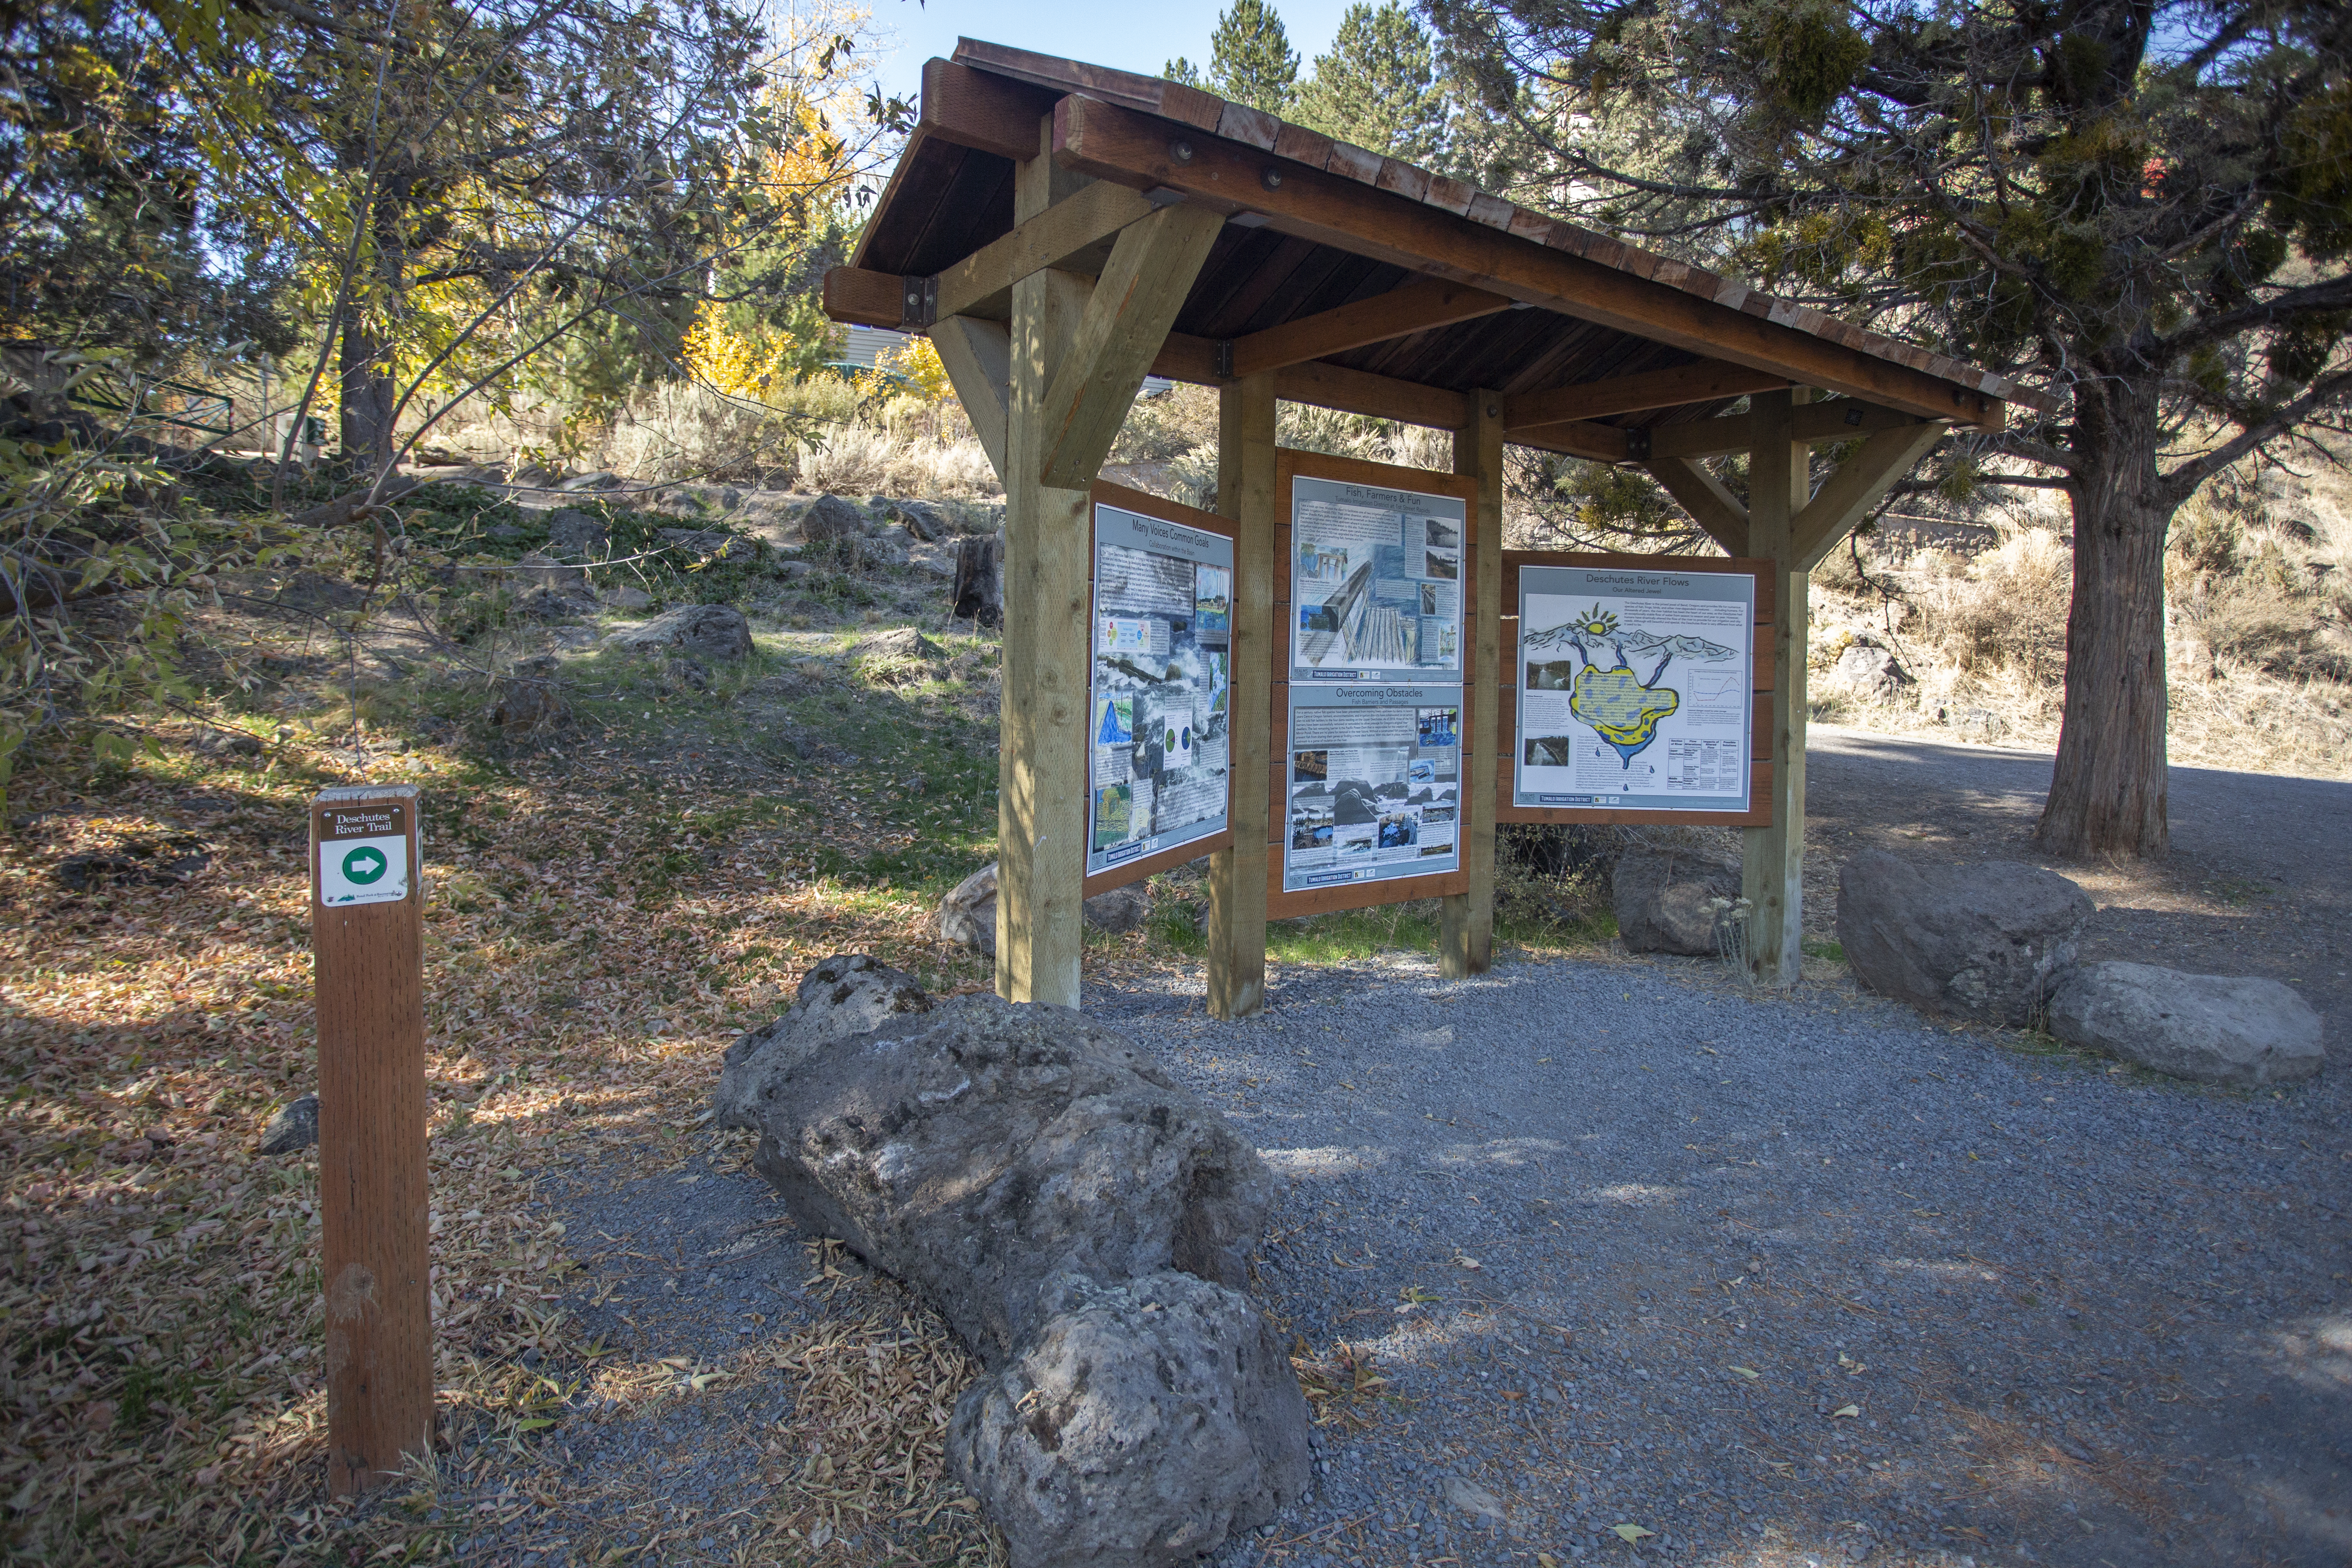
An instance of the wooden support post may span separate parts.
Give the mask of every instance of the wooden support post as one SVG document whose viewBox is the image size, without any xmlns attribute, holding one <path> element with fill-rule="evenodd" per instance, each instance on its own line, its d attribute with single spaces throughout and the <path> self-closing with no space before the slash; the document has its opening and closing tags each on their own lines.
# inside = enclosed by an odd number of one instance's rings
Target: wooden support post
<svg viewBox="0 0 2352 1568">
<path fill-rule="evenodd" d="M 1750 976 L 1759 984 L 1784 988 L 1797 983 L 1801 961 L 1801 879 L 1804 828 L 1808 574 L 1799 563 L 1791 527 L 1809 497 L 1808 450 L 1797 438 L 1791 416 L 1796 399 L 1809 395 L 1801 387 L 1792 392 L 1754 394 L 1749 416 L 1756 441 L 1750 455 L 1748 553 L 1774 563 L 1776 605 L 1769 795 L 1774 821 L 1767 827 L 1743 830 L 1743 895 L 1749 902 L 1748 956 Z"/>
<path fill-rule="evenodd" d="M 1465 893 L 1443 898 L 1439 958 L 1441 977 L 1455 980 L 1492 969 L 1495 909 L 1497 726 L 1505 721 L 1499 711 L 1504 401 L 1498 390 L 1479 390 L 1470 396 L 1470 423 L 1454 434 L 1454 472 L 1478 479 L 1477 498 L 1472 520 L 1477 561 L 1471 613 L 1473 626 L 1465 669 L 1465 742 L 1460 760 L 1460 855 L 1469 885 Z"/>
<path fill-rule="evenodd" d="M 1045 269 L 1013 285 L 1007 438 L 1005 443 L 1006 536 L 1001 737 L 997 989 L 1006 1000 L 1078 1006 L 1087 769 L 1089 530 L 1087 490 L 1048 487 L 1041 482 L 1047 449 L 1056 434 L 1040 415 L 1092 292 L 1086 279 Z M 1050 156 L 1051 119 L 1041 127 L 1040 154 L 1016 165 L 1015 221 L 1032 217 L 1074 189 L 1077 178 L 1057 171 Z"/>
<path fill-rule="evenodd" d="M 1265 1011 L 1270 805 L 1272 795 L 1271 710 L 1274 602 L 1277 579 L 1276 495 L 1276 405 L 1275 374 L 1270 372 L 1244 378 L 1221 389 L 1218 509 L 1236 523 L 1232 644 L 1229 668 L 1229 758 L 1234 778 L 1231 847 L 1212 855 L 1208 914 L 1208 1006 L 1212 1016 L 1227 1020 L 1255 1016 Z"/>
<path fill-rule="evenodd" d="M 412 784 L 329 789 L 315 796 L 311 814 L 314 984 L 318 1050 L 320 1184 L 331 1495 L 348 1496 L 396 1478 L 407 1458 L 429 1458 L 435 1419 L 429 1249 L 418 790 Z"/>
</svg>

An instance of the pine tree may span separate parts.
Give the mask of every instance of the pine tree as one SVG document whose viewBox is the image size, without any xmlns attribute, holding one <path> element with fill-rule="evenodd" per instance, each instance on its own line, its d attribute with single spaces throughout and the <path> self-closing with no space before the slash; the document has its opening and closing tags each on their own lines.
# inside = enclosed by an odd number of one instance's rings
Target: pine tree
<svg viewBox="0 0 2352 1568">
<path fill-rule="evenodd" d="M 1436 73 L 1432 40 L 1421 23 L 1396 0 L 1376 5 L 1360 0 L 1346 11 L 1330 52 L 1315 59 L 1311 78 L 1297 90 L 1290 118 L 1327 134 L 1417 165 L 1442 166 L 1447 158 L 1452 106 Z"/>
<path fill-rule="evenodd" d="M 1181 56 L 1164 65 L 1162 75 L 1164 79 L 1195 88 L 1202 87 L 1201 70 L 1187 58 Z"/>
<path fill-rule="evenodd" d="M 1290 104 L 1297 72 L 1298 56 L 1287 44 L 1286 31 L 1274 7 L 1265 0 L 1234 0 L 1232 8 L 1221 14 L 1212 39 L 1212 55 L 1207 81 L 1208 89 L 1224 99 L 1270 114 L 1282 115 Z"/>
</svg>

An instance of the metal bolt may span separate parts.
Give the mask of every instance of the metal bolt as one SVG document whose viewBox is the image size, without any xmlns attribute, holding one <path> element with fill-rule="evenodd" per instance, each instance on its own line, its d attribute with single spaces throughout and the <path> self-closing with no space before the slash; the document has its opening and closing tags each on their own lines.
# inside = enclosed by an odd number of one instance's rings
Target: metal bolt
<svg viewBox="0 0 2352 1568">
<path fill-rule="evenodd" d="M 1180 138 L 1171 141 L 1169 147 L 1170 157 L 1177 163 L 1189 164 L 1195 156 L 1194 148 L 1189 141 Z"/>
<path fill-rule="evenodd" d="M 1279 189 L 1283 182 L 1283 177 L 1280 171 L 1269 165 L 1261 172 L 1261 184 L 1270 191 Z"/>
</svg>

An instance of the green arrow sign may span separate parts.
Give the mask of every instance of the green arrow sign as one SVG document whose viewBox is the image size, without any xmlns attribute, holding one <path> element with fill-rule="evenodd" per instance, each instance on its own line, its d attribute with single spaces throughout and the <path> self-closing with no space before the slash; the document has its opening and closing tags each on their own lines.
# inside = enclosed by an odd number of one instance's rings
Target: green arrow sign
<svg viewBox="0 0 2352 1568">
<path fill-rule="evenodd" d="M 362 846 L 350 852 L 344 858 L 341 865 L 342 875 L 352 883 L 364 886 L 375 882 L 383 876 L 388 868 L 388 863 L 383 854 L 373 847 Z"/>
</svg>

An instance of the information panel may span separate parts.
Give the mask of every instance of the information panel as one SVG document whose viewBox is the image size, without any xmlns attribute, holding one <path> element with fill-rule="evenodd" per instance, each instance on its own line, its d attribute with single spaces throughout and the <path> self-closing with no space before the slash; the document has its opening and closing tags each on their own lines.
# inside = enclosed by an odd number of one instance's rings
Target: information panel
<svg viewBox="0 0 2352 1568">
<path fill-rule="evenodd" d="M 1300 476 L 1291 480 L 1292 674 L 1295 682 L 1461 679 L 1464 618 L 1465 503 L 1458 498 Z"/>
<path fill-rule="evenodd" d="M 1230 676 L 1234 545 L 1229 537 L 1097 500 L 1093 504 L 1095 550 L 1090 700 L 1089 830 L 1086 872 L 1090 878 L 1219 834 L 1228 826 Z"/>
<path fill-rule="evenodd" d="M 1311 686 L 1289 687 L 1282 889 L 1286 892 L 1451 872 L 1458 868 L 1462 730 L 1461 687 L 1454 685 Z"/>
<path fill-rule="evenodd" d="M 1520 668 L 1511 803 L 1519 807 L 1583 807 L 1746 814 L 1749 809 L 1756 578 L 1749 573 L 1583 565 L 1522 566 L 1517 570 Z"/>
</svg>

